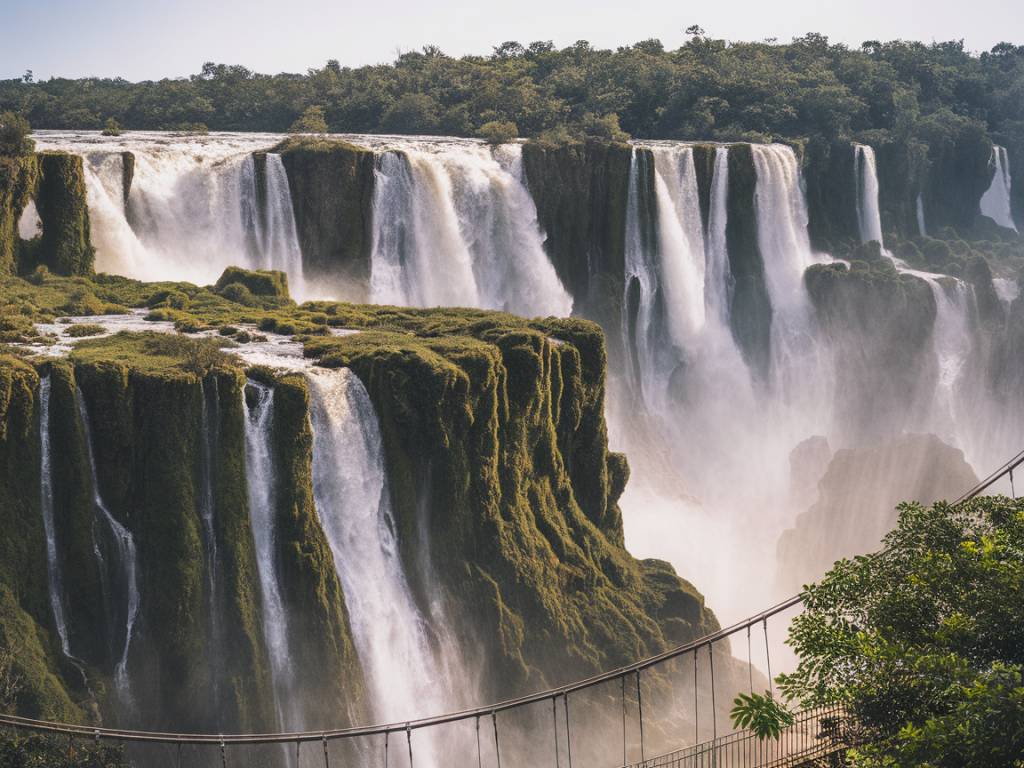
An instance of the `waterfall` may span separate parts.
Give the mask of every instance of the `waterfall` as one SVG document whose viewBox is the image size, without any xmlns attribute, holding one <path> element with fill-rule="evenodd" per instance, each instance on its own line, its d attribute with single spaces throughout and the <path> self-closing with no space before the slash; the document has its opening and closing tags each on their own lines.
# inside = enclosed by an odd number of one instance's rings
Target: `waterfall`
<svg viewBox="0 0 1024 768">
<path fill-rule="evenodd" d="M 286 270 L 294 295 L 303 299 L 304 282 L 288 182 L 279 155 L 267 154 L 265 211 L 257 190 L 252 153 L 274 143 L 278 138 L 264 135 L 200 136 L 179 137 L 169 141 L 164 134 L 134 133 L 98 144 L 91 136 L 79 134 L 43 133 L 38 138 L 40 149 L 58 149 L 82 155 L 97 270 L 145 280 L 183 280 L 202 285 L 214 282 L 227 265 Z M 124 200 L 123 151 L 135 154 L 134 174 L 129 199 Z"/>
<path fill-rule="evenodd" d="M 19 218 L 17 227 L 18 235 L 22 240 L 30 240 L 41 233 L 42 223 L 36 206 L 34 200 L 29 200 Z"/>
<path fill-rule="evenodd" d="M 861 243 L 875 241 L 884 247 L 879 205 L 879 188 L 875 155 L 873 148 L 862 144 L 855 144 L 855 173 L 857 196 L 856 209 Z"/>
<path fill-rule="evenodd" d="M 269 654 L 275 706 L 279 727 L 285 730 L 302 729 L 302 719 L 291 686 L 291 658 L 288 637 L 288 621 L 281 594 L 276 552 L 276 477 L 271 446 L 271 431 L 274 409 L 274 389 L 249 379 L 246 389 L 253 394 L 251 398 L 243 391 L 243 405 L 245 416 L 246 469 L 250 517 L 256 553 L 262 600 L 263 631 Z"/>
<path fill-rule="evenodd" d="M 709 311 L 725 326 L 729 325 L 732 278 L 727 245 L 726 231 L 728 218 L 728 146 L 719 146 L 716 150 L 709 209 L 708 232 L 706 241 L 707 255 L 707 275 L 705 285 L 705 300 Z"/>
<path fill-rule="evenodd" d="M 302 254 L 298 238 L 289 183 L 281 155 L 269 152 L 266 156 L 265 184 L 266 188 L 264 211 L 258 230 L 260 234 L 258 250 L 262 268 L 279 270 L 288 274 L 290 291 L 296 296 L 306 296 L 306 288 L 303 272 Z"/>
<path fill-rule="evenodd" d="M 57 548 L 55 521 L 52 470 L 52 451 L 50 431 L 50 403 L 51 381 L 48 373 L 40 379 L 40 419 L 41 503 L 46 541 L 47 571 L 49 597 L 62 652 L 67 658 L 72 658 L 65 609 L 65 601 L 62 575 Z"/>
<path fill-rule="evenodd" d="M 132 697 L 128 665 L 128 658 L 139 609 L 140 599 L 138 587 L 138 565 L 136 547 L 132 533 L 114 517 L 105 504 L 100 493 L 89 418 L 84 398 L 80 390 L 76 390 L 75 397 L 80 419 L 83 427 L 86 454 L 92 482 L 94 509 L 99 512 L 99 518 L 106 526 L 115 546 L 122 587 L 126 592 L 124 614 L 125 627 L 123 645 L 115 665 L 114 681 L 119 696 L 124 706 L 131 706 Z"/>
<path fill-rule="evenodd" d="M 706 324 L 706 279 L 707 259 L 692 146 L 675 144 L 633 149 L 628 193 L 625 285 L 627 293 L 624 303 L 623 330 L 627 347 L 635 355 L 637 384 L 651 412 L 664 408 L 663 396 L 670 374 L 687 350 L 692 350 Z M 654 201 L 643 200 L 653 185 Z M 639 291 L 634 301 L 628 294 Z"/>
<path fill-rule="evenodd" d="M 926 236 L 927 232 L 924 205 L 922 193 L 919 192 L 916 199 L 916 216 L 919 233 L 922 236 Z"/>
<path fill-rule="evenodd" d="M 434 650 L 435 640 L 425 618 L 415 603 L 403 566 L 396 534 L 396 523 L 391 509 L 379 424 L 367 392 L 357 377 L 346 369 L 310 369 L 308 377 L 312 402 L 313 446 L 313 488 L 316 507 L 343 590 L 356 649 L 362 665 L 375 720 L 404 720 L 443 710 L 447 707 L 446 691 L 453 682 L 444 674 Z M 437 753 L 426 764 L 436 763 Z M 433 752 L 433 743 L 425 751 Z"/>
<path fill-rule="evenodd" d="M 520 145 L 509 145 L 492 149 L 480 144 L 436 144 L 412 141 L 378 155 L 375 173 L 373 245 L 371 263 L 371 300 L 378 303 L 420 306 L 467 306 L 503 310 L 526 315 L 569 315 L 573 305 L 544 250 L 536 209 L 524 181 Z"/>
<path fill-rule="evenodd" d="M 756 144 L 751 146 L 756 173 L 755 203 L 759 249 L 763 260 L 765 281 L 772 310 L 771 348 L 772 374 L 775 383 L 791 396 L 798 396 L 794 389 L 806 386 L 811 381 L 807 377 L 814 352 L 810 302 L 803 284 L 803 276 L 807 268 L 826 259 L 812 251 L 808 231 L 808 210 L 799 163 L 793 150 L 789 146 Z"/>
<path fill-rule="evenodd" d="M 999 225 L 1017 231 L 1016 225 L 1013 218 L 1011 206 L 1011 194 L 1012 182 L 1007 151 L 1003 146 L 993 145 L 991 164 L 994 168 L 994 174 L 989 187 L 981 198 L 980 206 L 982 214 L 989 217 Z"/>
</svg>

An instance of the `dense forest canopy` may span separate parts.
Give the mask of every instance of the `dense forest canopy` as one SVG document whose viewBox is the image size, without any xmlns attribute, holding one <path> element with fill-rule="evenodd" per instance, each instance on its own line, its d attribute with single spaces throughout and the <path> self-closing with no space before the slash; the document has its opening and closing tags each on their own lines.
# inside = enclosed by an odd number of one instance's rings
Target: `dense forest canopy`
<svg viewBox="0 0 1024 768">
<path fill-rule="evenodd" d="M 735 43 L 708 37 L 695 25 L 688 43 L 676 50 L 667 51 L 658 39 L 612 50 L 594 49 L 586 40 L 558 50 L 549 42 L 503 42 L 488 56 L 450 57 L 434 46 L 399 55 L 395 63 L 351 68 L 332 62 L 303 74 L 263 75 L 236 65 L 206 63 L 200 73 L 187 78 L 132 83 L 122 79 L 51 79 L 35 83 L 29 71 L 23 78 L 0 81 L 0 109 L 22 112 L 36 128 L 100 129 L 111 117 L 127 129 L 288 130 L 309 108 L 320 108 L 330 131 L 428 134 L 487 135 L 487 124 L 499 123 L 523 136 L 545 136 L 553 140 L 582 136 L 759 140 L 776 138 L 857 139 L 879 143 L 919 139 L 930 144 L 966 130 L 983 132 L 1009 145 L 1024 141 L 1024 47 L 1004 42 L 977 56 L 966 50 L 962 41 L 936 43 L 867 41 L 855 49 L 812 33 L 783 45 L 772 41 Z"/>
</svg>

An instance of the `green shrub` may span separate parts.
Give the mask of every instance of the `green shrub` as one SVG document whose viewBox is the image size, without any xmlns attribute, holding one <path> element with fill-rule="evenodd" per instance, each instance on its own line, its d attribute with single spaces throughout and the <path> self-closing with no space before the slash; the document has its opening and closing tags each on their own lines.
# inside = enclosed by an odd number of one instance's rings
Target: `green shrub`
<svg viewBox="0 0 1024 768">
<path fill-rule="evenodd" d="M 104 136 L 114 136 L 112 137 L 120 136 L 122 132 L 121 127 L 117 120 L 113 117 L 109 117 L 106 121 L 104 127 L 100 133 Z"/>
<path fill-rule="evenodd" d="M 483 139 L 489 144 L 494 145 L 498 145 L 511 142 L 516 139 L 519 135 L 518 129 L 515 123 L 510 121 L 490 121 L 482 125 L 477 132 L 479 137 Z"/>
<path fill-rule="evenodd" d="M 256 298 L 248 287 L 239 283 L 231 283 L 223 288 L 219 293 L 224 298 L 235 303 L 247 306 L 254 306 L 257 302 Z"/>
<path fill-rule="evenodd" d="M 233 266 L 226 268 L 214 286 L 214 291 L 221 295 L 225 295 L 223 291 L 233 284 L 239 284 L 245 287 L 255 296 L 281 299 L 289 299 L 287 276 L 284 272 L 273 270 L 248 270 Z"/>
<path fill-rule="evenodd" d="M 288 130 L 291 133 L 327 133 L 329 129 L 327 125 L 323 107 L 318 105 L 314 105 L 305 109 L 301 116 L 291 124 Z"/>
<path fill-rule="evenodd" d="M 189 296 L 180 291 L 172 289 L 158 291 L 150 296 L 145 305 L 150 308 L 161 307 L 170 307 L 176 309 L 185 309 L 189 306 L 190 302 Z"/>
<path fill-rule="evenodd" d="M 0 112 L 0 155 L 4 155 L 18 157 L 30 155 L 35 151 L 35 142 L 30 138 L 31 128 L 27 119 L 18 113 L 11 111 Z"/>
<path fill-rule="evenodd" d="M 74 324 L 70 326 L 64 331 L 65 335 L 74 338 L 80 338 L 98 335 L 104 333 L 106 329 L 100 325 L 88 323 L 83 323 L 79 324 Z"/>
</svg>

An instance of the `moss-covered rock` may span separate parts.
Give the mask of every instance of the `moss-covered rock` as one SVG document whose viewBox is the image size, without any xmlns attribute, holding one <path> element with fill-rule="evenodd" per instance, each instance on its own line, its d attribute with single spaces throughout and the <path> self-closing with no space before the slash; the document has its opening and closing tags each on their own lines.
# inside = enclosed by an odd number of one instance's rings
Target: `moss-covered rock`
<svg viewBox="0 0 1024 768">
<path fill-rule="evenodd" d="M 860 241 L 857 217 L 857 186 L 855 160 L 855 147 L 848 142 L 834 142 L 812 141 L 807 145 L 803 165 L 803 169 L 806 185 L 809 221 L 808 230 L 813 248 L 830 253 L 839 243 Z"/>
<path fill-rule="evenodd" d="M 717 149 L 717 145 L 711 144 L 695 144 L 692 149 L 702 221 L 706 231 L 709 224 L 712 186 L 714 174 Z"/>
<path fill-rule="evenodd" d="M 35 195 L 38 182 L 38 158 L 34 155 L 20 157 L 0 156 L 0 275 L 16 274 L 19 270 L 19 251 L 22 244 L 19 237 L 18 228 L 20 218 L 26 206 Z"/>
<path fill-rule="evenodd" d="M 216 293 L 225 294 L 228 288 L 233 285 L 240 285 L 247 289 L 250 294 L 254 296 L 288 300 L 290 296 L 289 293 L 287 276 L 285 272 L 274 270 L 248 270 L 240 267 L 228 266 L 218 279 L 214 287 Z"/>
<path fill-rule="evenodd" d="M 641 565 L 625 551 L 618 499 L 629 477 L 625 456 L 608 452 L 604 416 L 607 355 L 599 326 L 579 319 L 533 321 L 479 310 L 416 310 L 331 303 L 243 307 L 188 284 L 143 286 L 123 279 L 43 278 L 38 285 L 20 281 L 0 296 L 30 305 L 41 314 L 66 302 L 69 289 L 144 306 L 158 296 L 183 294 L 197 323 L 290 322 L 308 329 L 351 328 L 357 335 L 303 335 L 307 353 L 329 366 L 348 365 L 366 385 L 380 418 L 398 537 L 412 587 L 428 616 L 439 601 L 461 643 L 490 661 L 481 693 L 498 697 L 607 668 L 696 636 L 718 625 L 698 593 L 664 566 Z M 71 640 L 108 719 L 118 720 L 112 676 L 124 640 L 125 600 L 103 587 L 103 574 L 86 554 L 96 489 L 111 515 L 132 533 L 138 554 L 140 610 L 128 660 L 136 725 L 182 729 L 257 730 L 273 726 L 271 687 L 249 516 L 244 451 L 244 367 L 215 339 L 151 333 L 79 339 L 69 358 L 40 365 L 50 377 L 53 433 L 68 450 L 60 459 L 61 531 L 57 548 L 69 579 Z M 305 377 L 253 369 L 247 374 L 274 388 L 272 447 L 276 491 L 276 555 L 293 659 L 294 679 L 309 728 L 334 726 L 369 713 L 342 590 L 313 500 L 310 398 Z M 17 518 L 4 519 L 19 538 L 0 543 L 13 574 L 0 576 L 39 628 L 43 666 L 73 703 L 83 699 L 52 635 L 39 502 L 38 373 L 13 358 L 0 367 L 0 421 L 9 436 L 0 446 L 5 473 L 0 502 L 12 501 Z M 98 482 L 94 490 L 88 467 L 84 425 L 76 411 L 76 387 L 87 409 Z M 212 507 L 218 564 L 212 584 L 204 516 Z M 111 582 L 122 578 L 116 567 L 105 575 Z"/>
<path fill-rule="evenodd" d="M 934 386 L 936 362 L 931 342 L 936 313 L 935 298 L 929 285 L 921 278 L 898 274 L 887 260 L 871 264 L 853 261 L 851 269 L 842 264 L 816 265 L 806 271 L 805 283 L 815 311 L 815 317 L 835 364 L 836 376 L 836 395 L 835 418 L 842 434 L 851 435 L 855 441 L 867 440 L 899 429 L 900 424 L 914 424 L 920 409 L 931 403 L 925 388 Z"/>
<path fill-rule="evenodd" d="M 546 235 L 545 248 L 562 283 L 574 297 L 576 314 L 598 321 L 606 328 L 617 327 L 623 290 L 625 226 L 632 150 L 628 144 L 593 141 L 553 146 L 534 140 L 523 145 L 523 162 L 527 184 L 536 205 L 539 222 Z"/>
<path fill-rule="evenodd" d="M 0 527 L 5 532 L 0 538 L 0 654 L 11 657 L 13 674 L 21 680 L 15 703 L 18 713 L 33 717 L 82 719 L 86 715 L 74 702 L 82 696 L 61 674 L 68 667 L 62 660 L 47 589 L 46 541 L 41 508 L 38 377 L 33 367 L 17 359 L 0 355 Z"/>
<path fill-rule="evenodd" d="M 929 227 L 937 226 L 940 222 L 932 208 L 928 188 L 931 164 L 927 146 L 917 141 L 904 142 L 886 142 L 875 145 L 879 186 L 879 206 L 883 229 L 887 233 L 897 233 L 907 238 L 920 234 L 917 213 L 917 205 L 919 195 L 925 209 Z"/>
<path fill-rule="evenodd" d="M 95 253 L 90 240 L 90 225 L 82 157 L 60 152 L 44 152 L 39 155 L 40 178 L 35 199 L 43 230 L 35 262 L 46 266 L 51 272 L 60 275 L 92 275 Z M 34 269 L 35 264 L 22 266 Z"/>
<path fill-rule="evenodd" d="M 398 324 L 408 331 L 368 331 L 348 337 L 308 339 L 306 350 L 326 364 L 351 367 L 365 384 L 380 418 L 402 551 L 410 573 L 433 573 L 445 589 L 464 647 L 477 647 L 494 672 L 487 678 L 492 692 L 520 691 L 613 666 L 667 645 L 670 638 L 649 612 L 657 605 L 672 615 L 671 638 L 692 637 L 716 624 L 693 589 L 673 576 L 654 579 L 623 549 L 621 515 L 616 504 L 628 472 L 623 457 L 609 453 L 603 416 L 605 357 L 602 335 L 596 325 L 580 320 L 530 322 L 491 313 L 412 311 Z M 666 598 L 671 590 L 689 592 L 694 602 Z"/>
<path fill-rule="evenodd" d="M 124 205 L 127 207 L 134 178 L 135 166 L 135 155 L 129 151 L 124 151 L 121 153 L 122 165 L 122 193 Z"/>
<path fill-rule="evenodd" d="M 761 377 L 767 376 L 770 354 L 772 311 L 765 281 L 763 260 L 760 252 L 755 198 L 757 179 L 752 150 L 749 144 L 734 144 L 729 147 L 728 161 L 729 175 L 726 236 L 731 275 L 734 281 L 730 311 L 732 333 L 749 366 Z"/>
<path fill-rule="evenodd" d="M 368 288 L 373 233 L 372 229 L 375 174 L 375 157 L 372 151 L 342 141 L 308 137 L 296 137 L 286 140 L 272 151 L 280 153 L 288 178 L 305 273 L 310 278 L 327 277 Z"/>
</svg>

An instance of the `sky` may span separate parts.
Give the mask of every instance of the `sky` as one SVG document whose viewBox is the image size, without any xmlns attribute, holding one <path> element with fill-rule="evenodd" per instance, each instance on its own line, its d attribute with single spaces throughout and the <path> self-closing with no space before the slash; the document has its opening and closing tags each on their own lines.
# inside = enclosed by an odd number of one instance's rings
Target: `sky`
<svg viewBox="0 0 1024 768">
<path fill-rule="evenodd" d="M 450 55 L 486 54 L 503 41 L 551 40 L 560 47 L 585 38 L 594 46 L 612 48 L 655 37 L 672 49 L 685 41 L 685 27 L 698 23 L 713 37 L 735 40 L 789 39 L 813 31 L 853 46 L 870 39 L 914 39 L 929 42 L 963 38 L 970 51 L 986 50 L 1002 40 L 1024 45 L 1024 17 L 1019 0 L 933 0 L 741 0 L 628 0 L 614 4 L 591 0 L 518 0 L 504 3 L 493 0 L 385 0 L 381 2 L 338 0 L 177 0 L 0 0 L 0 78 L 18 77 L 30 69 L 37 78 L 99 76 L 137 80 L 187 76 L 198 72 L 205 61 L 243 65 L 262 73 L 302 72 L 336 58 L 346 66 L 391 62 L 399 52 L 435 45 Z"/>
</svg>

